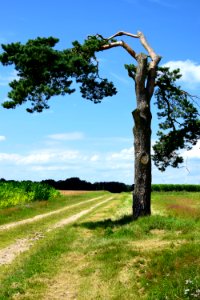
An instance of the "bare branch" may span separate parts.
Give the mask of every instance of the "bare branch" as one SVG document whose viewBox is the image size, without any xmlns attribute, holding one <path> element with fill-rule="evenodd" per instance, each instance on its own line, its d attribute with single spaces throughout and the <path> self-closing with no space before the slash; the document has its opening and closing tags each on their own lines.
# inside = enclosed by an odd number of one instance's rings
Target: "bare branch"
<svg viewBox="0 0 200 300">
<path fill-rule="evenodd" d="M 102 46 L 99 50 L 99 51 L 103 51 L 111 48 L 120 46 L 124 48 L 132 57 L 136 59 L 136 55 L 137 56 L 135 51 L 126 43 L 123 41 L 118 41 L 116 42 L 112 42 L 108 44 Z"/>
<path fill-rule="evenodd" d="M 152 49 L 154 48 L 151 48 L 146 39 L 143 33 L 139 31 L 138 30 L 138 35 L 141 42 L 141 43 L 147 51 L 152 59 L 153 60 L 155 59 L 157 55 L 156 55 L 154 50 Z"/>
<path fill-rule="evenodd" d="M 113 37 L 122 36 L 124 35 L 129 36 L 135 38 L 139 38 L 139 36 L 135 34 L 132 34 L 124 31 L 120 31 L 110 37 L 105 40 L 109 40 L 115 38 Z"/>
<path fill-rule="evenodd" d="M 154 91 L 156 74 L 156 68 L 159 63 L 161 59 L 161 56 L 157 55 L 153 49 L 149 44 L 146 39 L 143 33 L 142 32 L 138 32 L 138 34 L 140 41 L 143 46 L 147 51 L 152 60 L 149 64 L 149 74 L 147 84 L 147 89 L 150 99 L 152 96 Z"/>
<path fill-rule="evenodd" d="M 140 40 L 141 44 L 142 44 L 149 54 L 152 60 L 152 62 L 150 64 L 150 69 L 153 68 L 155 68 L 158 64 L 161 59 L 161 56 L 157 55 L 153 49 L 149 44 L 146 39 L 143 33 L 142 32 L 138 32 L 138 36 Z"/>
<path fill-rule="evenodd" d="M 139 61 L 139 57 L 141 56 L 136 54 L 136 53 L 128 44 L 121 40 L 122 41 L 116 41 L 112 40 L 116 37 L 123 36 L 129 36 L 135 38 L 139 38 L 142 45 L 146 50 L 151 59 L 151 61 L 149 64 L 149 73 L 147 83 L 147 89 L 150 99 L 153 94 L 155 86 L 156 70 L 156 68 L 159 63 L 161 59 L 161 56 L 157 55 L 153 49 L 149 44 L 143 33 L 139 31 L 138 32 L 137 34 L 133 34 L 128 32 L 123 31 L 119 31 L 113 35 L 108 38 L 104 38 L 104 37 L 100 35 L 96 35 L 99 37 L 103 40 L 108 42 L 108 43 L 102 46 L 99 50 L 100 51 L 106 50 L 111 48 L 120 46 L 124 48 L 135 60 Z M 129 71 L 129 76 L 133 78 L 132 74 Z M 108 41 L 111 40 L 110 42 Z"/>
<path fill-rule="evenodd" d="M 143 46 L 147 51 L 152 60 L 152 61 L 150 64 L 150 69 L 154 69 L 158 64 L 161 58 L 161 56 L 157 55 L 153 49 L 149 44 L 146 39 L 143 33 L 139 31 L 138 32 L 137 34 L 133 34 L 128 32 L 122 31 L 120 31 L 116 33 L 108 38 L 104 38 L 104 37 L 98 34 L 97 36 L 98 36 L 106 41 L 112 40 L 114 38 L 120 36 L 129 36 L 135 38 L 139 38 L 141 43 Z M 108 44 L 101 47 L 100 51 L 109 49 L 113 47 L 121 46 L 128 51 L 129 54 L 136 59 L 137 59 L 137 57 L 136 53 L 128 44 L 123 41 L 118 41 L 109 43 Z"/>
</svg>

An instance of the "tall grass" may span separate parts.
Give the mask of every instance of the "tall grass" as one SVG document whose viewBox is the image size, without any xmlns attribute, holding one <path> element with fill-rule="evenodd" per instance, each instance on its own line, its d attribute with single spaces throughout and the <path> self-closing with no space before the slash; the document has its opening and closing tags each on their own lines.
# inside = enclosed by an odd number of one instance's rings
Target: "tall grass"
<svg viewBox="0 0 200 300">
<path fill-rule="evenodd" d="M 26 181 L 18 182 L 12 181 L 10 182 L 0 182 L 0 208 L 5 208 L 9 207 L 23 204 L 38 200 L 47 200 L 53 198 L 58 195 L 60 193 L 53 188 L 46 184 L 36 182 Z"/>
</svg>

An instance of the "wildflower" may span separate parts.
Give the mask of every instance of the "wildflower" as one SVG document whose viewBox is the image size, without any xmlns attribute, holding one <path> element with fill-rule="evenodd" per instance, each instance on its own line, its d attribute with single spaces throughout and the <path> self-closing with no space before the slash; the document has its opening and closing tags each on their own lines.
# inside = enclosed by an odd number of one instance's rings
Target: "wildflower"
<svg viewBox="0 0 200 300">
<path fill-rule="evenodd" d="M 192 281 L 192 280 L 189 279 L 185 281 L 185 283 L 186 285 L 194 283 Z"/>
<path fill-rule="evenodd" d="M 188 289 L 185 289 L 184 294 L 189 294 L 187 293 L 191 290 Z"/>
</svg>

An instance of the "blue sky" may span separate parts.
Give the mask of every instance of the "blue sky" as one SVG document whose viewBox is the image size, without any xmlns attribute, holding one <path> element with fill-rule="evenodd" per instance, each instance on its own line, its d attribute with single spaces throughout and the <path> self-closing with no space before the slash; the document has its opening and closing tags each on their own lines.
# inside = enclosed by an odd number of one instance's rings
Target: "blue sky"
<svg viewBox="0 0 200 300">
<path fill-rule="evenodd" d="M 133 168 L 134 164 L 132 126 L 133 122 L 131 113 L 135 108 L 134 84 L 129 78 L 124 67 L 124 63 L 130 63 L 131 59 L 123 49 L 112 49 L 98 54 L 101 74 L 114 82 L 119 94 L 103 100 L 101 104 L 95 104 L 81 98 L 78 89 L 73 95 L 62 97 L 55 97 L 50 100 L 51 108 L 40 114 L 29 114 L 25 111 L 25 107 L 19 107 L 13 110 L 0 109 L 0 178 L 20 180 L 26 179 L 39 180 L 52 178 L 58 180 L 76 176 L 82 179 L 93 182 L 98 181 L 119 181 L 132 184 L 134 175 Z M 32 1 L 18 0 L 11 0 L 1 2 L 0 35 L 0 43 L 7 43 L 20 41 L 24 43 L 30 38 L 54 36 L 60 39 L 58 46 L 61 49 L 71 47 L 71 42 L 75 40 L 81 41 L 89 35 L 99 33 L 106 37 L 110 36 L 120 30 L 135 33 L 139 30 L 143 32 L 151 45 L 162 57 L 161 65 L 166 64 L 172 67 L 180 67 L 183 75 L 180 84 L 192 94 L 200 95 L 200 20 L 199 16 L 200 6 L 200 0 L 75 0 L 36 0 Z M 183 152 L 185 161 L 182 169 L 168 169 L 164 174 L 153 168 L 153 183 L 200 183 L 199 169 L 200 165 L 200 142 L 189 152 Z M 17 75 L 12 67 L 0 67 L 0 88 L 1 102 L 5 101 L 8 90 L 8 82 Z M 152 99 L 153 122 L 152 142 L 156 140 L 157 123 L 154 105 Z M 126 41 L 138 52 L 143 50 L 137 39 L 126 38 Z"/>
</svg>

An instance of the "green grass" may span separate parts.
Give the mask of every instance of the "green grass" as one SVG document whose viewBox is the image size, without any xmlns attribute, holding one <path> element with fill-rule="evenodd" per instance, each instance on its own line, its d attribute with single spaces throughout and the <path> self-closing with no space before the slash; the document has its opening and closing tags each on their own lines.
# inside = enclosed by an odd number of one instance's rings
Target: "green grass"
<svg viewBox="0 0 200 300">
<path fill-rule="evenodd" d="M 160 255 L 152 254 L 150 263 L 147 268 L 145 277 L 143 279 L 143 285 L 149 295 L 148 294 L 148 299 L 200 299 L 200 249 L 199 244 L 195 243 L 183 245 L 177 249 L 169 250 L 163 250 Z"/>
<path fill-rule="evenodd" d="M 153 207 L 156 213 L 149 217 L 145 217 L 133 222 L 131 218 L 131 195 L 126 193 L 115 195 L 113 200 L 97 208 L 86 216 L 84 216 L 75 223 L 45 234 L 44 238 L 36 242 L 30 250 L 22 254 L 9 266 L 1 266 L 0 271 L 1 284 L 0 289 L 0 300 L 11 299 L 15 300 L 28 299 L 77 299 L 81 300 L 104 299 L 122 300 L 133 299 L 169 300 L 180 299 L 200 299 L 200 229 L 199 208 L 200 202 L 199 195 L 191 193 L 161 193 L 155 192 L 152 196 Z M 44 225 L 37 223 L 37 231 L 40 227 L 47 228 L 53 219 L 48 224 Z M 194 209 L 193 214 L 186 206 Z M 24 235 L 28 235 L 28 228 Z M 71 214 L 75 213 L 74 209 Z"/>
<path fill-rule="evenodd" d="M 36 216 L 36 215 L 50 212 L 53 210 L 59 209 L 68 206 L 78 203 L 84 202 L 86 200 L 94 198 L 102 195 L 109 195 L 109 193 L 107 192 L 103 192 L 100 191 L 96 192 L 92 192 L 94 193 L 89 192 L 85 194 L 74 195 L 72 196 L 65 196 L 59 195 L 54 198 L 48 199 L 50 200 L 37 201 L 31 202 L 24 205 L 15 206 L 7 208 L 1 209 L 0 210 L 0 225 L 18 221 Z"/>
</svg>

